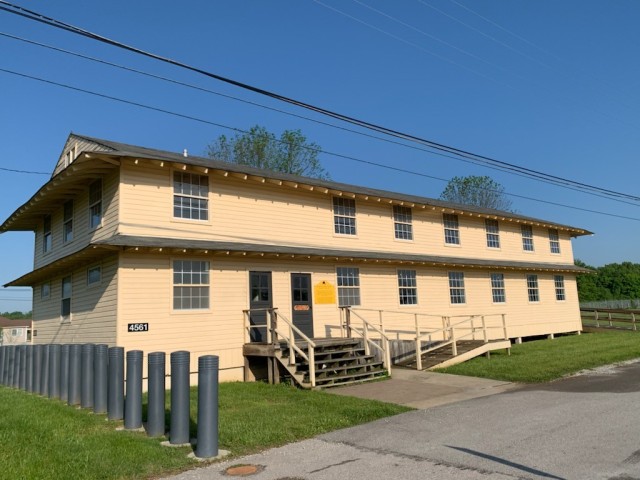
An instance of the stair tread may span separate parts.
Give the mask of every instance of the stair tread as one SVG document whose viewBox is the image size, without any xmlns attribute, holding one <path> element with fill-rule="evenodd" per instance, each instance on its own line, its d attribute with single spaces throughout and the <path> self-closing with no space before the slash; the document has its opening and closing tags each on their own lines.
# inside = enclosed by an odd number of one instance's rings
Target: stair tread
<svg viewBox="0 0 640 480">
<path fill-rule="evenodd" d="M 316 386 L 320 383 L 340 381 L 340 380 L 353 378 L 364 377 L 373 377 L 380 376 L 387 373 L 387 370 L 382 369 L 372 371 L 360 373 L 328 377 L 320 379 L 316 378 Z"/>
<path fill-rule="evenodd" d="M 372 362 L 356 365 L 348 365 L 336 367 L 329 367 L 325 369 L 316 369 L 316 375 L 323 373 L 338 371 L 343 370 L 355 369 L 359 369 L 369 367 L 381 367 L 383 364 L 383 362 Z M 308 374 L 308 370 L 303 373 Z"/>
</svg>

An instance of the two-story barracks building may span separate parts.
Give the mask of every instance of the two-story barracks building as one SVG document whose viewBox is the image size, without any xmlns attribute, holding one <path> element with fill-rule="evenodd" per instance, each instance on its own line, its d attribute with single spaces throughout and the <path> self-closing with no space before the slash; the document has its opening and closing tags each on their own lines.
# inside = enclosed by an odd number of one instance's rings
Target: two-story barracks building
<svg viewBox="0 0 640 480">
<path fill-rule="evenodd" d="M 311 337 L 339 336 L 339 306 L 346 305 L 400 312 L 419 312 L 437 315 L 506 314 L 510 338 L 581 330 L 575 275 L 583 270 L 573 265 L 571 238 L 590 233 L 582 229 L 514 214 L 419 197 L 279 173 L 70 134 L 50 180 L 0 226 L 0 231 L 35 231 L 35 269 L 7 286 L 33 286 L 34 342 L 39 343 L 104 343 L 149 351 L 189 350 L 195 356 L 211 352 L 220 356 L 222 380 L 243 379 L 244 309 L 275 306 Z M 129 324 L 148 323 L 147 331 L 128 331 Z"/>
</svg>

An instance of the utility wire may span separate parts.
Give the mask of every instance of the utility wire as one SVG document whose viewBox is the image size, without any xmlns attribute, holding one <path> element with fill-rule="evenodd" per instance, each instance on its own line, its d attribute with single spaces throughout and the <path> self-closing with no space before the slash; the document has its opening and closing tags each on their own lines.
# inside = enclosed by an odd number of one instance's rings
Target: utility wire
<svg viewBox="0 0 640 480">
<path fill-rule="evenodd" d="M 230 130 L 239 133 L 249 133 L 249 131 L 189 115 L 184 114 L 100 93 L 41 78 L 5 69 L 0 68 L 0 72 L 6 73 L 75 91 L 126 104 L 166 114 L 177 117 Z M 396 167 L 322 149 L 305 146 L 303 148 L 339 158 L 364 164 L 374 166 L 396 172 L 404 173 L 445 182 L 450 180 L 402 168 Z M 555 206 L 622 219 L 636 221 L 640 222 L 640 218 L 626 216 L 558 203 L 506 192 L 500 192 L 509 196 Z M 279 143 L 287 143 L 280 140 L 276 139 L 274 140 Z M 484 189 L 488 191 L 497 192 L 495 190 L 489 189 Z"/>
<path fill-rule="evenodd" d="M 9 172 L 18 173 L 30 174 L 45 175 L 50 175 L 50 173 L 23 170 L 13 169 L 1 167 L 0 166 L 0 170 Z"/>
<path fill-rule="evenodd" d="M 636 201 L 640 201 L 640 197 L 599 187 L 526 168 L 442 144 L 365 121 L 316 106 L 235 80 L 174 60 L 131 46 L 46 16 L 39 13 L 11 3 L 5 0 L 0 0 L 0 9 L 16 15 L 95 40 L 151 58 L 183 68 L 235 86 L 256 93 L 328 116 L 343 121 L 387 135 L 428 146 L 443 151 L 468 158 L 472 158 L 493 165 L 499 164 L 506 168 L 513 168 L 534 178 L 542 176 L 552 182 L 570 184 L 588 190 L 599 192 L 611 197 L 625 198 Z"/>
<path fill-rule="evenodd" d="M 159 80 L 193 89 L 232 100 L 255 106 L 326 126 L 383 142 L 451 159 L 500 171 L 525 178 L 531 178 L 530 176 L 498 166 L 490 167 L 483 163 L 465 158 L 447 154 L 439 151 L 378 136 L 308 117 L 243 99 L 177 80 L 143 71 L 104 60 L 28 39 L 3 32 L 0 32 L 0 36 L 2 36 L 37 46 L 91 61 L 127 71 Z M 627 201 L 588 191 L 568 185 L 560 185 L 541 178 L 537 180 L 571 190 L 597 197 L 636 206 L 636 203 Z"/>
</svg>

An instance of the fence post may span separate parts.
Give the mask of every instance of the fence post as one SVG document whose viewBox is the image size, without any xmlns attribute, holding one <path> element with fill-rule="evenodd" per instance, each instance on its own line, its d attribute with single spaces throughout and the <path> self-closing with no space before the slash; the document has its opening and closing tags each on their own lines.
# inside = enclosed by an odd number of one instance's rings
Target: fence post
<svg viewBox="0 0 640 480">
<path fill-rule="evenodd" d="M 174 445 L 189 444 L 190 408 L 190 353 L 186 351 L 171 352 L 170 358 L 171 368 L 171 406 L 170 429 L 170 443 Z"/>
<path fill-rule="evenodd" d="M 484 343 L 488 343 L 488 336 L 487 332 L 485 316 L 483 314 L 481 317 L 482 327 L 483 333 Z"/>
<path fill-rule="evenodd" d="M 81 398 L 80 403 L 82 408 L 93 408 L 94 398 L 93 399 L 94 389 L 94 380 L 93 376 L 94 372 L 94 352 L 95 344 L 83 344 L 81 348 Z"/>
<path fill-rule="evenodd" d="M 632 311 L 631 315 L 632 319 L 632 328 L 635 332 L 637 329 L 635 317 L 635 315 Z"/>
<path fill-rule="evenodd" d="M 94 349 L 94 402 L 93 409 L 95 414 L 103 414 L 107 412 L 107 394 L 108 356 L 107 358 L 108 346 L 105 344 L 97 344 Z"/>
<path fill-rule="evenodd" d="M 126 387 L 125 406 L 124 425 L 125 429 L 138 429 L 142 427 L 142 364 L 143 352 L 140 350 L 127 351 L 126 360 Z"/>
<path fill-rule="evenodd" d="M 69 373 L 68 396 L 67 403 L 72 406 L 79 405 L 81 402 L 81 368 L 82 344 L 71 344 L 69 352 Z"/>
<path fill-rule="evenodd" d="M 124 347 L 111 347 L 108 351 L 109 360 L 108 361 L 108 387 L 107 404 L 108 414 L 107 418 L 110 420 L 119 420 L 123 419 L 124 405 Z"/>
<path fill-rule="evenodd" d="M 70 345 L 68 344 L 61 345 L 60 368 L 60 400 L 66 403 L 68 402 L 69 378 L 69 363 Z"/>
<path fill-rule="evenodd" d="M 49 348 L 49 355 L 48 394 L 49 398 L 58 399 L 60 398 L 60 380 L 59 376 L 60 374 L 60 344 L 52 344 Z"/>
<path fill-rule="evenodd" d="M 198 363 L 198 403 L 197 426 L 197 442 L 195 454 L 197 458 L 208 458 L 218 456 L 218 381 L 219 357 L 213 355 L 199 356 Z"/>
<path fill-rule="evenodd" d="M 452 354 L 454 357 L 457 356 L 457 347 L 455 335 L 455 329 L 454 327 L 450 327 L 450 333 L 452 344 Z"/>
<path fill-rule="evenodd" d="M 315 357 L 315 348 L 309 344 L 308 346 L 309 368 L 309 374 L 311 386 L 313 388 L 315 388 L 316 384 Z"/>
<path fill-rule="evenodd" d="M 271 340 L 274 345 L 277 345 L 278 341 L 278 336 L 277 332 L 278 324 L 277 312 L 276 309 L 271 308 L 269 313 L 271 320 L 272 337 Z"/>
<path fill-rule="evenodd" d="M 153 352 L 148 355 L 148 399 L 147 422 L 147 434 L 150 436 L 160 436 L 165 434 L 165 367 L 166 361 L 164 352 Z"/>
<path fill-rule="evenodd" d="M 345 312 L 345 322 L 346 332 L 347 338 L 352 338 L 351 323 L 351 315 L 350 306 L 346 306 L 345 308 L 344 306 Z"/>
<path fill-rule="evenodd" d="M 415 341 L 416 359 L 416 370 L 422 370 L 422 353 L 421 344 L 422 346 L 421 333 L 419 323 L 419 319 L 418 314 L 414 314 L 414 321 L 416 333 Z"/>
<path fill-rule="evenodd" d="M 503 327 L 504 338 L 505 340 L 509 339 L 507 330 L 506 315 L 507 314 L 501 314 L 502 321 Z"/>
</svg>

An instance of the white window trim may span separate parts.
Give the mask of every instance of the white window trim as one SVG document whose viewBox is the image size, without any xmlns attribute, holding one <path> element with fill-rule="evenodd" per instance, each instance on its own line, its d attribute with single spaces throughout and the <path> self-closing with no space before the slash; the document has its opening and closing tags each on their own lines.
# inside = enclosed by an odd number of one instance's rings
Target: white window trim
<svg viewBox="0 0 640 480">
<path fill-rule="evenodd" d="M 398 306 L 401 308 L 407 308 L 416 307 L 420 305 L 420 301 L 418 291 L 418 272 L 416 269 L 406 268 L 397 268 L 396 271 L 396 286 L 397 290 Z M 400 287 L 400 271 L 413 271 L 415 275 L 415 287 Z M 405 304 L 401 303 L 400 288 L 411 288 L 415 289 L 415 293 L 416 303 L 411 303 Z"/>
<path fill-rule="evenodd" d="M 500 226 L 500 222 L 495 219 L 485 219 L 484 225 L 485 227 L 485 247 L 493 251 L 501 250 L 502 246 L 502 239 L 500 233 L 501 233 Z M 497 233 L 489 232 L 487 229 L 487 220 L 495 221 L 497 225 Z M 489 245 L 488 235 L 496 235 L 498 240 L 498 245 L 497 247 Z"/>
<path fill-rule="evenodd" d="M 336 287 L 337 303 L 338 307 L 347 306 L 353 306 L 358 307 L 363 305 L 363 300 L 362 279 L 361 272 L 359 267 L 350 266 L 346 265 L 339 265 L 335 267 L 336 283 Z M 340 268 L 344 268 L 355 269 L 358 271 L 358 287 L 348 286 L 339 286 L 338 277 L 339 279 L 338 271 Z M 359 305 L 340 305 L 340 289 L 342 288 L 352 290 L 358 289 Z"/>
<path fill-rule="evenodd" d="M 413 208 L 402 205 L 392 205 L 392 210 L 393 232 L 393 237 L 395 241 L 404 242 L 408 242 L 413 243 L 415 238 L 415 233 L 413 219 L 414 219 L 413 212 Z M 396 224 L 405 225 L 409 225 L 411 232 L 411 239 L 399 238 L 396 235 Z M 396 220 L 396 207 L 407 208 L 411 217 L 411 222 L 401 222 Z"/>
<path fill-rule="evenodd" d="M 102 265 L 98 264 L 91 266 L 87 268 L 86 273 L 86 286 L 89 288 L 94 288 L 102 284 Z M 95 270 L 97 269 L 99 272 L 99 277 L 98 281 L 90 282 L 90 271 Z"/>
<path fill-rule="evenodd" d="M 46 282 L 40 285 L 40 298 L 43 300 L 49 300 L 51 297 L 51 282 Z M 45 296 L 44 293 L 43 286 L 48 285 L 48 292 Z"/>
<path fill-rule="evenodd" d="M 64 277 L 60 280 L 61 290 L 60 316 L 60 323 L 62 324 L 71 323 L 73 315 L 72 309 L 73 305 L 73 275 L 69 275 Z M 64 297 L 64 281 L 66 278 L 70 278 L 70 287 L 71 291 L 69 297 Z M 63 316 L 62 311 L 62 302 L 68 298 L 69 300 L 69 313 L 68 317 Z"/>
<path fill-rule="evenodd" d="M 88 208 L 89 222 L 88 224 L 90 232 L 96 230 L 102 227 L 104 222 L 104 183 L 102 179 L 97 179 L 89 184 L 89 204 Z M 91 187 L 98 182 L 100 182 L 100 200 L 91 203 Z M 92 226 L 92 208 L 99 204 L 100 206 L 100 220 L 99 224 Z"/>
<path fill-rule="evenodd" d="M 506 281 L 504 273 L 500 272 L 491 272 L 489 275 L 491 294 L 492 303 L 496 305 L 503 305 L 507 303 L 506 286 Z M 493 296 L 494 290 L 492 274 L 501 274 L 502 276 L 502 288 L 504 296 L 504 301 L 498 302 L 494 300 L 494 294 Z"/>
<path fill-rule="evenodd" d="M 211 177 L 207 174 L 195 171 L 178 169 L 173 169 L 169 171 L 171 188 L 170 203 L 171 221 L 178 223 L 187 223 L 193 225 L 211 225 L 212 212 L 211 207 Z M 176 196 L 190 198 L 194 198 L 207 201 L 207 219 L 188 218 L 175 216 L 175 200 Z M 189 174 L 193 176 L 203 177 L 207 177 L 207 194 L 206 196 L 179 194 L 175 192 L 175 173 L 185 174 Z"/>
<path fill-rule="evenodd" d="M 549 228 L 548 231 L 549 243 L 550 253 L 553 255 L 561 255 L 562 251 L 560 241 L 560 234 L 558 229 Z M 552 231 L 555 231 L 556 235 L 556 239 L 552 241 L 551 234 Z M 557 247 L 558 251 L 556 252 L 553 251 L 553 243 L 557 243 Z"/>
<path fill-rule="evenodd" d="M 332 229 L 334 237 L 345 238 L 358 238 L 359 231 L 357 218 L 358 210 L 357 202 L 355 198 L 351 198 L 343 196 L 333 195 L 330 199 L 331 211 Z M 341 215 L 335 214 L 334 203 L 334 199 L 343 199 L 353 201 L 355 213 L 354 216 Z M 351 218 L 354 220 L 354 233 L 336 233 L 336 217 Z"/>
<path fill-rule="evenodd" d="M 553 277 L 554 295 L 556 302 L 563 303 L 567 301 L 567 292 L 565 279 L 564 275 L 554 275 Z M 556 283 L 556 277 L 558 277 L 562 278 L 562 293 L 564 297 L 563 299 L 558 299 L 558 293 Z"/>
<path fill-rule="evenodd" d="M 169 285 L 169 310 L 171 315 L 196 315 L 211 312 L 212 310 L 212 292 L 211 288 L 212 284 L 212 264 L 210 258 L 202 257 L 194 257 L 188 256 L 186 257 L 171 257 L 169 268 L 170 272 Z M 200 261 L 208 263 L 209 282 L 207 286 L 208 288 L 208 293 L 209 305 L 207 308 L 189 309 L 174 309 L 174 293 L 173 291 L 175 286 L 183 286 L 174 284 L 174 261 Z M 205 285 L 201 284 L 199 285 L 203 286 Z"/>
<path fill-rule="evenodd" d="M 458 214 L 453 214 L 443 213 L 441 216 L 441 220 L 444 245 L 447 247 L 460 248 L 462 247 L 462 239 L 460 227 L 460 218 Z M 457 233 L 458 243 L 448 243 L 447 240 L 446 229 L 452 230 L 454 229 L 447 228 L 445 222 L 445 215 L 452 215 L 456 217 L 457 221 L 457 226 L 455 230 Z"/>
<path fill-rule="evenodd" d="M 535 249 L 535 240 L 534 242 L 535 236 L 534 231 L 532 226 L 528 225 L 525 225 L 521 224 L 520 227 L 521 243 L 521 247 L 523 252 L 529 254 L 534 254 L 536 250 Z M 525 249 L 525 238 L 530 238 L 531 242 L 532 249 L 530 250 Z M 525 237 L 523 227 L 529 227 L 531 232 L 531 237 Z"/>
<path fill-rule="evenodd" d="M 526 274 L 525 277 L 525 284 L 528 301 L 531 304 L 540 304 L 541 302 L 540 287 L 540 279 L 538 275 L 536 274 Z M 537 293 L 537 300 L 532 300 L 530 299 L 529 290 L 529 276 L 532 276 L 536 278 L 536 287 L 535 289 Z"/>
<path fill-rule="evenodd" d="M 72 242 L 75 238 L 75 204 L 74 200 L 69 200 L 64 202 L 62 212 L 63 213 L 62 220 L 63 220 L 62 227 L 62 236 L 63 244 L 67 244 Z M 70 202 L 71 206 L 72 213 L 70 219 L 65 220 L 65 205 Z M 71 238 L 70 240 L 66 238 L 66 227 L 68 223 L 71 223 Z"/>
<path fill-rule="evenodd" d="M 466 306 L 468 303 L 467 285 L 465 279 L 464 271 L 447 271 L 447 287 L 449 298 L 451 308 L 452 307 Z M 458 273 L 462 274 L 462 287 L 455 287 L 457 290 L 461 289 L 463 293 L 464 297 L 464 302 L 459 303 L 455 303 L 452 301 L 450 276 L 448 275 L 452 273 Z"/>
</svg>

